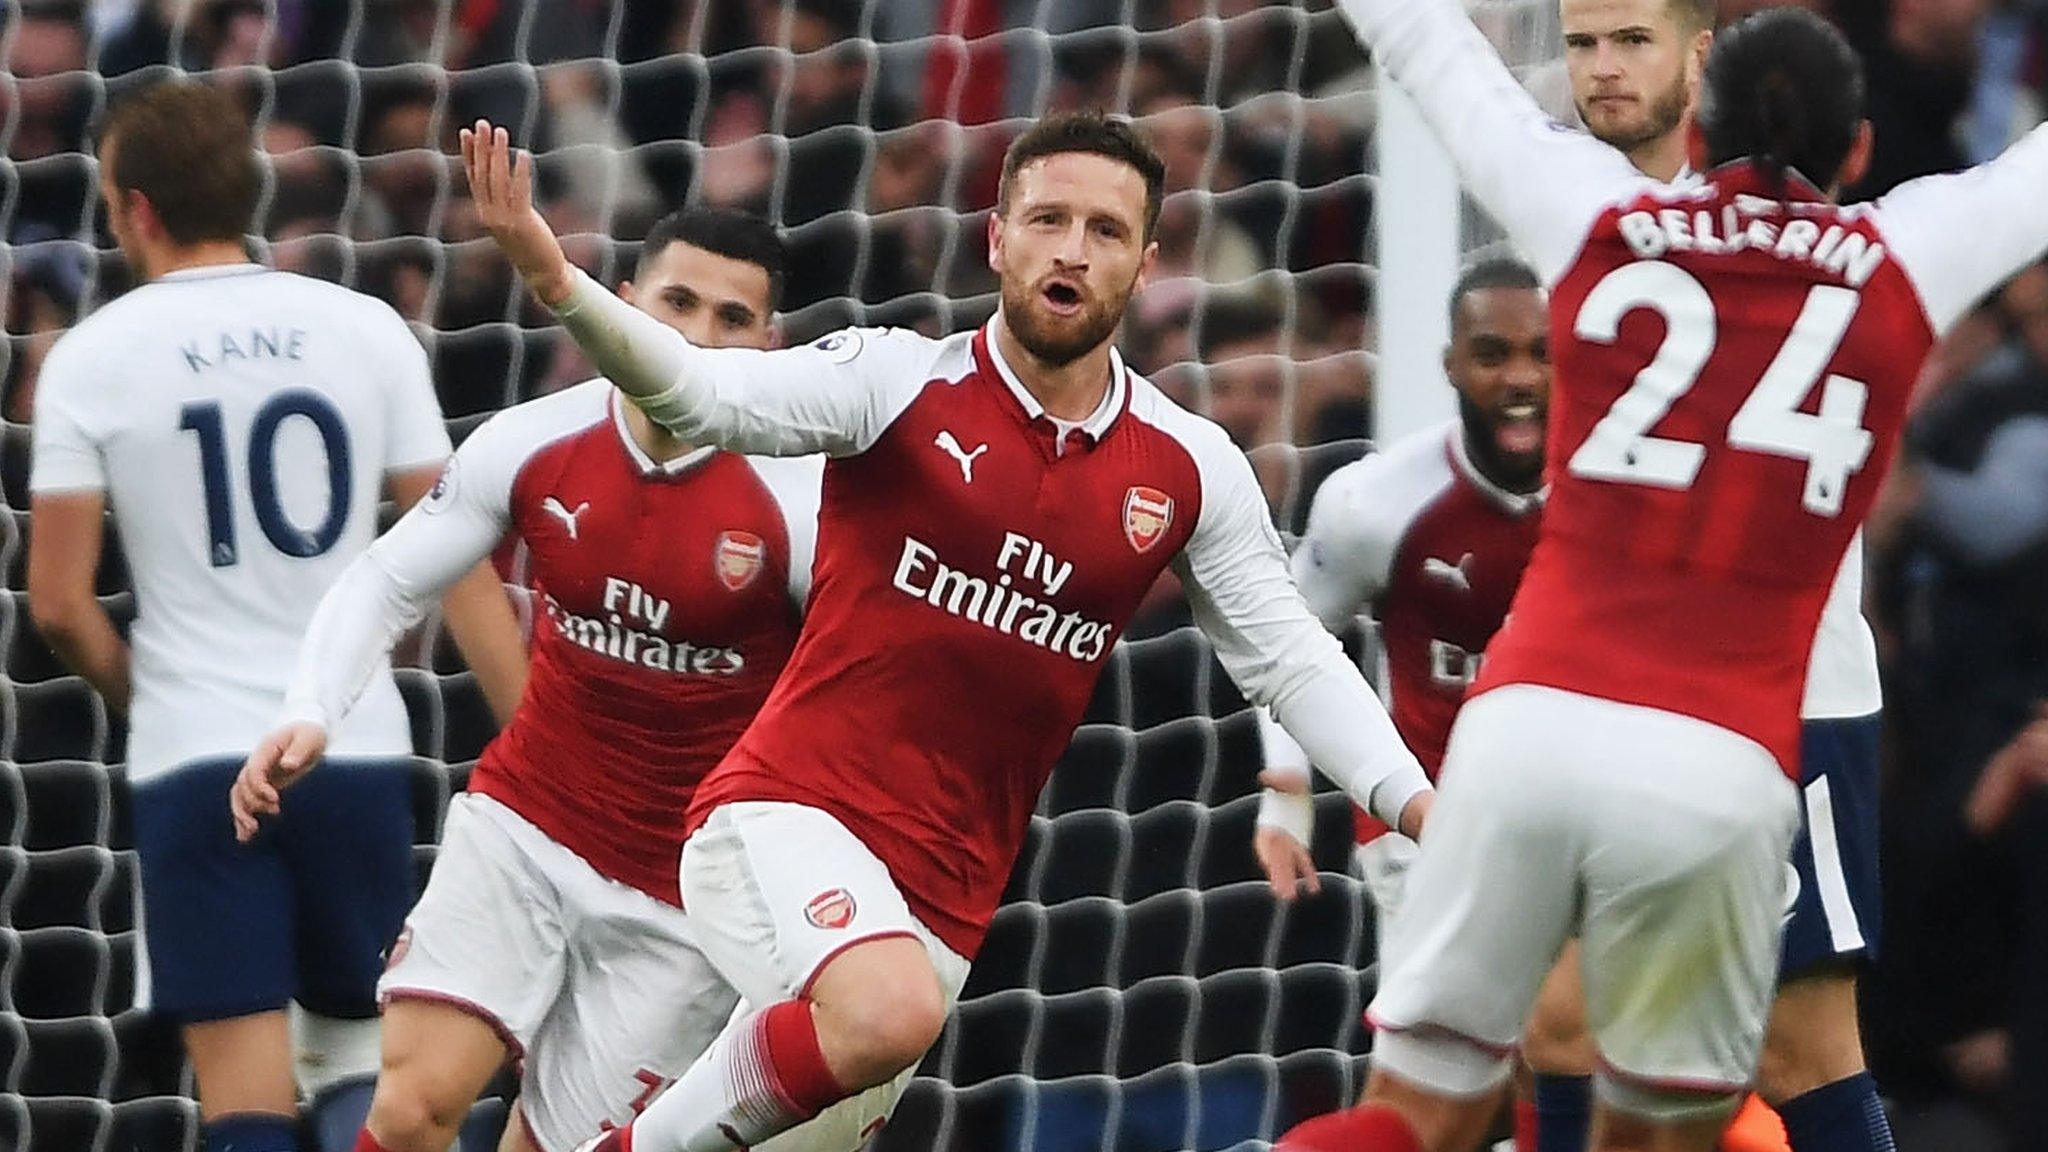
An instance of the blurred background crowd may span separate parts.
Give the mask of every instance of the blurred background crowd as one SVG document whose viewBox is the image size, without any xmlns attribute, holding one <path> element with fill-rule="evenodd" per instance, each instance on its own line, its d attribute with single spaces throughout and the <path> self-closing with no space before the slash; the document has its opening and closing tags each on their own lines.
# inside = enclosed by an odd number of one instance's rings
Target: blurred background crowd
<svg viewBox="0 0 2048 1152">
<path fill-rule="evenodd" d="M 1029 115 L 1095 106 L 1139 117 L 1168 162 L 1159 275 L 1130 311 L 1119 343 L 1129 363 L 1220 423 L 1254 459 L 1283 529 L 1298 530 L 1315 479 L 1364 447 L 1375 388 L 1439 385 L 1374 379 L 1374 300 L 1373 266 L 1372 98 L 1367 61 L 1325 0 L 13 0 L 5 6 L 0 116 L 8 498 L 18 511 L 39 364 L 66 325 L 128 285 L 96 210 L 87 126 L 122 85 L 163 67 L 215 74 L 245 97 L 269 160 L 260 228 L 267 262 L 378 294 L 418 325 L 433 354 L 440 401 L 459 435 L 496 408 L 584 379 L 589 369 L 520 293 L 467 203 L 454 154 L 457 127 L 486 115 L 537 153 L 543 210 L 581 264 L 615 282 L 648 225 L 682 203 L 751 208 L 783 227 L 793 250 L 781 331 L 793 343 L 849 323 L 910 325 L 936 334 L 980 322 L 996 304 L 983 230 L 1003 148 Z M 2048 1113 L 2048 791 L 2048 587 L 2048 265 L 2024 272 L 1947 341 L 1919 383 L 1907 454 L 1870 527 L 1870 610 L 1886 657 L 1889 717 L 1884 958 L 1869 986 L 1869 1036 L 1880 1081 L 1904 1109 L 1900 1145 L 1931 1124 L 1945 1148 L 2040 1147 Z M 2048 109 L 2048 0 L 1807 0 L 1847 30 L 1868 63 L 1877 163 L 1851 200 L 1993 156 Z M 1477 6 L 1499 39 L 1548 26 L 1530 13 L 1549 0 L 1485 0 Z M 1169 631 L 1186 618 L 1166 589 L 1136 636 Z M 1722 0 L 1724 20 L 1762 4 Z"/>
</svg>

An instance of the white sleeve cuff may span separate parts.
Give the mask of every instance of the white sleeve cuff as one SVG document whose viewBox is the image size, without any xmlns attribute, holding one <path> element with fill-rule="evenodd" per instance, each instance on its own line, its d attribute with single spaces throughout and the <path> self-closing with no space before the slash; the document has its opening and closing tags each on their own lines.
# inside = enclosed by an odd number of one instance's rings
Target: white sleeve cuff
<svg viewBox="0 0 2048 1152">
<path fill-rule="evenodd" d="M 1288 834 L 1305 846 L 1312 842 L 1314 823 L 1313 797 L 1308 794 L 1289 793 L 1268 789 L 1262 792 L 1256 824 L 1261 828 L 1276 828 Z"/>
<path fill-rule="evenodd" d="M 1416 796 L 1431 790 L 1432 786 L 1419 764 L 1412 764 L 1396 770 L 1374 785 L 1365 801 L 1365 806 L 1378 820 L 1399 831 L 1401 813 Z"/>
</svg>

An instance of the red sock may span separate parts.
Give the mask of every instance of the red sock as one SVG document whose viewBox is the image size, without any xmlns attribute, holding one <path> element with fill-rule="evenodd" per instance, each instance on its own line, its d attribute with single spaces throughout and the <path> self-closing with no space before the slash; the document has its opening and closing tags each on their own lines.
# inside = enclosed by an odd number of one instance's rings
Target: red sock
<svg viewBox="0 0 2048 1152">
<path fill-rule="evenodd" d="M 366 1126 L 359 1133 L 354 1148 L 354 1152 L 392 1152 L 379 1142 Z"/>
<path fill-rule="evenodd" d="M 811 1002 L 806 999 L 795 999 L 772 1006 L 761 1014 L 760 1030 L 765 1042 L 766 1056 L 776 1090 L 790 1112 L 807 1118 L 851 1094 L 834 1077 L 826 1064 L 817 1037 Z"/>
<path fill-rule="evenodd" d="M 1534 1101 L 1517 1093 L 1513 1103 L 1514 1125 L 1514 1146 L 1518 1152 L 1537 1152 L 1539 1147 L 1538 1116 Z"/>
<path fill-rule="evenodd" d="M 1424 1152 L 1421 1140 L 1406 1120 L 1396 1111 L 1383 1105 L 1367 1105 L 1315 1118 L 1297 1126 L 1284 1135 L 1274 1147 L 1275 1152 Z"/>
</svg>

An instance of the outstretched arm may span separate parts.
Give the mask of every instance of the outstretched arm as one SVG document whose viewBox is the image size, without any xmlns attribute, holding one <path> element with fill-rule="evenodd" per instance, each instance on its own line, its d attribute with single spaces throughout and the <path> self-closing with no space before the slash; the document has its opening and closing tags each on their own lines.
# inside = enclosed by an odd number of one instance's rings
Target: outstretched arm
<svg viewBox="0 0 2048 1152">
<path fill-rule="evenodd" d="M 1551 283 L 1560 277 L 1603 208 L 1651 183 L 1621 153 L 1548 117 L 1509 72 L 1494 50 L 1454 0 L 1339 0 L 1341 9 L 1386 76 L 1411 95 L 1454 162 L 1466 187 Z"/>
<path fill-rule="evenodd" d="M 559 242 L 533 204 L 531 154 L 513 152 L 506 131 L 481 121 L 460 133 L 463 158 L 480 218 L 535 297 L 551 308 L 600 372 L 654 420 L 683 439 L 758 455 L 855 454 L 872 445 L 924 381 L 931 343 L 912 333 L 852 328 L 811 346 L 773 351 L 699 348 L 671 328 L 615 296 L 570 263 Z"/>
<path fill-rule="evenodd" d="M 1430 802 L 1430 787 L 1419 763 L 1401 740 L 1380 701 L 1336 641 L 1308 609 L 1288 572 L 1287 560 L 1248 462 L 1219 435 L 1213 448 L 1201 452 L 1203 504 L 1196 530 L 1177 563 L 1198 623 L 1211 639 L 1219 658 L 1250 702 L 1269 708 L 1278 725 L 1306 751 L 1309 761 L 1339 783 L 1359 804 L 1402 832 L 1417 836 Z"/>
</svg>

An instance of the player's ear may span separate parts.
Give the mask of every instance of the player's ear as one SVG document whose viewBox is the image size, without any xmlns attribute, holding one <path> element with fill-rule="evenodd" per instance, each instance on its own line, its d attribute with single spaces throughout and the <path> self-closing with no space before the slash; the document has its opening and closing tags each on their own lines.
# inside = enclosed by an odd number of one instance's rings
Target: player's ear
<svg viewBox="0 0 2048 1152">
<path fill-rule="evenodd" d="M 990 211 L 987 228 L 988 267 L 1000 275 L 1002 271 L 1002 223 L 1003 215 L 1001 207 Z"/>
<path fill-rule="evenodd" d="M 1859 125 L 1854 139 L 1840 169 L 1836 183 L 1838 188 L 1859 184 L 1868 173 L 1873 155 L 1874 141 L 1874 130 L 1870 121 L 1864 120 Z"/>
<path fill-rule="evenodd" d="M 619 298 L 629 304 L 637 305 L 635 288 L 632 280 L 628 279 L 620 282 L 616 291 Z"/>
<path fill-rule="evenodd" d="M 775 350 L 783 348 L 785 344 L 786 335 L 782 327 L 779 323 L 771 321 L 768 328 L 766 339 L 766 349 Z"/>
<path fill-rule="evenodd" d="M 1157 240 L 1150 240 L 1146 244 L 1134 282 L 1134 292 L 1142 292 L 1149 284 L 1156 266 L 1159 247 Z"/>
</svg>

